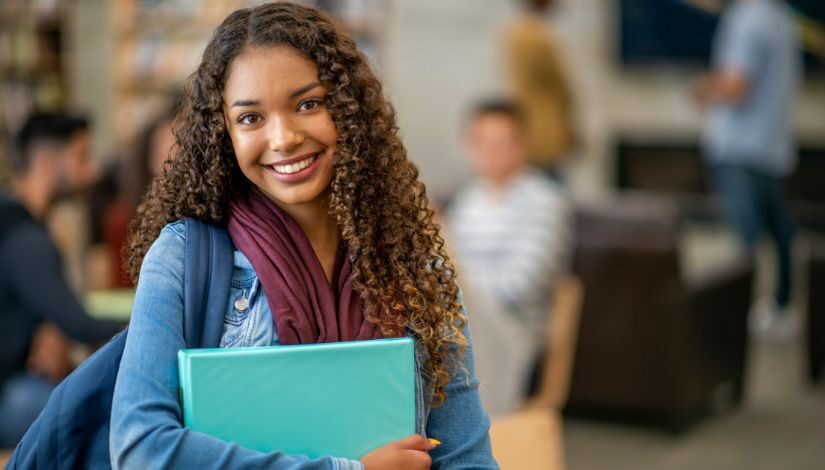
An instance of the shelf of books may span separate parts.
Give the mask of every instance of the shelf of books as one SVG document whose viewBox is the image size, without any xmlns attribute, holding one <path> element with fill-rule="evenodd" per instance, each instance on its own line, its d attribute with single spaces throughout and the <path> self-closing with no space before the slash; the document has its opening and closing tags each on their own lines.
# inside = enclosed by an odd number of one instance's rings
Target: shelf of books
<svg viewBox="0 0 825 470">
<path fill-rule="evenodd" d="M 7 154 L 11 148 L 10 138 L 32 109 L 50 110 L 60 108 L 65 104 L 66 90 L 61 58 L 62 21 L 65 3 L 58 0 L 32 2 L 25 0 L 0 0 L 0 186 L 8 179 Z"/>
</svg>

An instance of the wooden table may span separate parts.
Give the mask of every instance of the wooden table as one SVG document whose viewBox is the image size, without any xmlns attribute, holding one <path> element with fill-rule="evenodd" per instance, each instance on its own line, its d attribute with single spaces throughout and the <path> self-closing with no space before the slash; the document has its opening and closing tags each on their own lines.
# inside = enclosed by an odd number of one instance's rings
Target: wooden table
<svg viewBox="0 0 825 470">
<path fill-rule="evenodd" d="M 129 320 L 135 296 L 135 289 L 117 289 L 111 290 L 92 291 L 87 294 L 84 300 L 85 307 L 91 316 L 98 319 L 122 321 L 125 322 Z"/>
<path fill-rule="evenodd" d="M 539 408 L 494 418 L 492 422 L 490 433 L 494 456 L 503 470 L 563 470 L 565 466 L 562 421 L 557 411 L 552 409 Z"/>
</svg>

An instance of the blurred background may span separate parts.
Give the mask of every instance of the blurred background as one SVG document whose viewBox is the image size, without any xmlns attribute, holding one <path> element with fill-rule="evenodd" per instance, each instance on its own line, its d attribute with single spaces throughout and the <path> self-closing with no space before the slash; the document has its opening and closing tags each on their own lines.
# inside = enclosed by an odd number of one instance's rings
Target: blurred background
<svg viewBox="0 0 825 470">
<path fill-rule="evenodd" d="M 469 318 L 474 327 L 482 396 L 493 417 L 493 446 L 503 468 L 814 469 L 825 460 L 825 391 L 821 383 L 825 344 L 825 4 L 820 0 L 560 0 L 555 2 L 500 0 L 322 0 L 302 2 L 328 10 L 346 25 L 370 59 L 396 109 L 404 144 L 419 168 L 457 262 Z M 264 2 L 237 0 L 0 0 L 0 185 L 9 189 L 13 175 L 8 160 L 15 137 L 33 111 L 68 111 L 89 119 L 89 159 L 99 168 L 93 185 L 49 208 L 46 222 L 72 288 L 92 317 L 128 321 L 131 287 L 118 268 L 127 221 L 170 146 L 169 123 L 186 77 L 194 71 L 209 35 L 230 11 Z M 731 195 L 732 181 L 717 169 L 741 168 L 768 193 L 786 222 L 743 231 L 740 217 Z M 719 143 L 756 141 L 748 152 L 773 158 L 768 146 L 779 141 L 785 168 L 768 170 Z M 760 148 L 764 130 L 737 127 L 749 112 L 783 130 Z M 793 25 L 793 37 L 756 33 L 761 49 L 749 46 L 747 31 L 783 31 L 780 17 Z M 498 275 L 473 277 L 476 265 Z M 734 18 L 747 2 L 762 5 Z M 774 294 L 788 275 L 787 294 Z M 774 39 L 791 48 L 763 46 Z M 75 364 L 85 354 L 74 346 Z"/>
</svg>

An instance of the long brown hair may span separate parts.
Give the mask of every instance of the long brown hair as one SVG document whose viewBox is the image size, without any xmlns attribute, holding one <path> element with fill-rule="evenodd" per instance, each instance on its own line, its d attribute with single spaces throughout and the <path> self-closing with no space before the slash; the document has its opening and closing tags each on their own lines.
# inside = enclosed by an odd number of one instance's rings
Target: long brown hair
<svg viewBox="0 0 825 470">
<path fill-rule="evenodd" d="M 465 322 L 459 301 L 454 269 L 448 257 L 416 166 L 410 161 L 398 135 L 395 113 L 382 91 L 382 87 L 352 39 L 322 11 L 286 2 L 235 11 L 219 26 L 205 50 L 200 66 L 187 80 L 183 106 L 175 122 L 176 158 L 166 164 L 165 172 L 154 181 L 133 222 L 127 247 L 129 273 L 137 280 L 143 258 L 164 225 L 184 217 L 194 217 L 213 223 L 226 224 L 228 200 L 245 194 L 250 184 L 239 170 L 225 126 L 223 110 L 223 87 L 231 60 L 248 47 L 289 44 L 317 64 L 319 79 L 328 90 L 325 100 L 339 134 L 331 188 L 330 211 L 351 250 L 355 275 L 353 285 L 363 298 L 366 318 L 379 325 L 386 336 L 408 327 L 427 350 L 423 366 L 437 407 L 446 397 L 444 390 L 453 372 L 462 367 L 467 342 L 461 332 Z"/>
</svg>

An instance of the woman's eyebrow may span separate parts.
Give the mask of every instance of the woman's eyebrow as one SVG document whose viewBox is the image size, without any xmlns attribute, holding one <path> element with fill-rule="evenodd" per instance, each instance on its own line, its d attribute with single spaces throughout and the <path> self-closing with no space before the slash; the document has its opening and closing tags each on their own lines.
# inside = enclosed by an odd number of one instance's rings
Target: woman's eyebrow
<svg viewBox="0 0 825 470">
<path fill-rule="evenodd" d="M 290 93 L 289 96 L 290 99 L 294 98 L 315 88 L 321 86 L 321 83 L 317 82 L 312 82 L 295 90 Z M 230 106 L 233 107 L 255 106 L 260 105 L 260 100 L 237 100 Z"/>
<path fill-rule="evenodd" d="M 259 105 L 261 101 L 255 100 L 237 100 L 230 106 L 233 107 L 254 106 Z"/>
<path fill-rule="evenodd" d="M 290 93 L 289 98 L 293 98 L 322 85 L 318 82 L 312 82 L 297 89 Z"/>
</svg>

